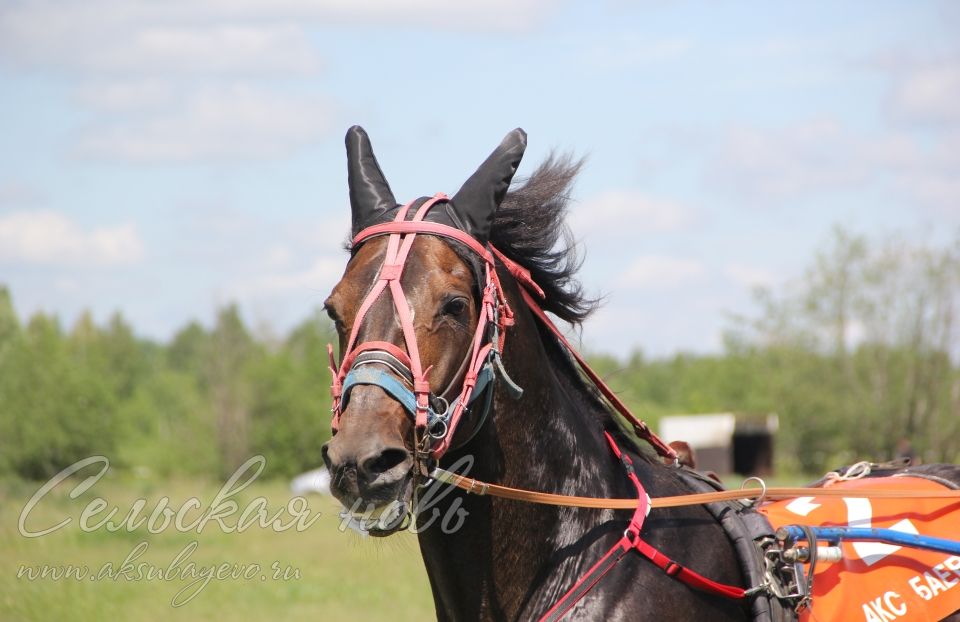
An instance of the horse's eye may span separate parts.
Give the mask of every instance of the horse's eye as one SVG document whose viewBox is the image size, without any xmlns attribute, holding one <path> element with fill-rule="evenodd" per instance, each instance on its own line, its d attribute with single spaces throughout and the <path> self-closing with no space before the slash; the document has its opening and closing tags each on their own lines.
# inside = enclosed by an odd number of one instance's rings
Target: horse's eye
<svg viewBox="0 0 960 622">
<path fill-rule="evenodd" d="M 442 310 L 442 314 L 454 317 L 460 317 L 467 311 L 467 300 L 462 297 L 449 299 L 444 305 Z"/>
<path fill-rule="evenodd" d="M 328 317 L 335 325 L 338 330 L 342 328 L 343 322 L 334 308 L 328 304 L 325 304 L 323 308 L 326 313 Z"/>
</svg>

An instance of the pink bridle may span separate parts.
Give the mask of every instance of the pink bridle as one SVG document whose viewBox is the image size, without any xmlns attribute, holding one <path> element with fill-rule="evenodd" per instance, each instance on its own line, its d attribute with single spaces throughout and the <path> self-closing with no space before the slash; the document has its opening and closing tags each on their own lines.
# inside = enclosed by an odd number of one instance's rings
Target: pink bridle
<svg viewBox="0 0 960 622">
<path fill-rule="evenodd" d="M 418 450 L 437 459 L 449 449 L 456 430 L 473 396 L 481 370 L 502 351 L 507 327 L 513 325 L 513 313 L 505 299 L 496 269 L 494 253 L 503 261 L 515 265 L 490 245 L 485 247 L 467 233 L 449 226 L 423 220 L 430 208 L 449 199 L 444 193 L 438 193 L 421 205 L 411 220 L 405 220 L 413 201 L 401 207 L 393 221 L 372 226 L 360 231 L 352 241 L 353 248 L 373 237 L 389 235 L 384 260 L 375 283 L 362 303 L 352 326 L 340 365 L 336 363 L 332 345 L 327 345 L 332 375 L 333 414 L 332 427 L 336 433 L 346 398 L 345 391 L 351 389 L 350 379 L 357 357 L 364 353 L 385 353 L 404 366 L 412 379 L 409 389 L 413 397 L 412 403 L 398 386 L 396 374 L 380 375 L 357 384 L 377 384 L 413 413 L 418 440 Z M 483 261 L 485 276 L 479 315 L 459 395 L 449 403 L 445 411 L 437 413 L 431 407 L 433 394 L 428 378 L 430 368 L 424 369 L 421 360 L 411 311 L 400 281 L 411 247 L 418 234 L 434 235 L 454 240 L 466 246 Z M 356 341 L 364 319 L 384 290 L 389 289 L 401 328 L 406 351 L 392 343 L 384 341 L 368 341 L 357 345 Z M 435 426 L 439 432 L 430 432 Z"/>
</svg>

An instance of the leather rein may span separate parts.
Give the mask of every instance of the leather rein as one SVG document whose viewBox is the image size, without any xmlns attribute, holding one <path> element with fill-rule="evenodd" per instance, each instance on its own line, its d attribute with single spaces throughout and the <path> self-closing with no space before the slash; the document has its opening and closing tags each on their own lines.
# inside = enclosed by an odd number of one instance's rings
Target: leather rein
<svg viewBox="0 0 960 622">
<path fill-rule="evenodd" d="M 805 496 L 863 498 L 926 499 L 935 498 L 960 499 L 960 490 L 938 490 L 918 491 L 906 488 L 896 489 L 863 490 L 810 487 L 770 487 L 762 486 L 740 489 L 652 498 L 650 507 L 654 509 L 689 506 L 728 501 L 756 499 L 754 506 L 767 499 L 785 499 Z M 481 481 L 435 467 L 430 474 L 432 478 L 476 495 L 486 495 L 539 504 L 585 508 L 621 510 L 636 508 L 636 498 L 604 498 L 563 495 L 519 489 Z"/>
</svg>

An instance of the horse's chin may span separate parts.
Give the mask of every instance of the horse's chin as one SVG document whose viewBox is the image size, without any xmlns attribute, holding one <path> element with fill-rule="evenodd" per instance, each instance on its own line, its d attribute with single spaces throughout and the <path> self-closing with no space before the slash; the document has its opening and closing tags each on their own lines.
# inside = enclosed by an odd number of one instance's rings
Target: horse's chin
<svg viewBox="0 0 960 622">
<path fill-rule="evenodd" d="M 367 532 L 369 536 L 380 538 L 385 538 L 405 529 L 408 523 L 404 519 L 401 523 L 394 527 L 386 529 L 381 529 L 375 528 L 371 529 Z"/>
<path fill-rule="evenodd" d="M 395 497 L 385 503 L 379 502 L 362 500 L 359 504 L 352 504 L 356 509 L 352 511 L 345 506 L 341 516 L 346 522 L 347 526 L 363 535 L 369 535 L 375 537 L 386 537 L 403 530 L 408 527 L 412 503 L 413 477 L 407 477 L 398 487 Z"/>
</svg>

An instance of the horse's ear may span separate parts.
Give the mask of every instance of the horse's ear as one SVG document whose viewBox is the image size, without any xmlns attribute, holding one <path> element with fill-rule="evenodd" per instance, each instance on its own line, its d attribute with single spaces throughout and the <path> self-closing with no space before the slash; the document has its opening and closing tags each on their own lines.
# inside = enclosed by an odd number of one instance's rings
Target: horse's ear
<svg viewBox="0 0 960 622">
<path fill-rule="evenodd" d="M 382 220 L 381 216 L 396 207 L 396 201 L 375 157 L 368 135 L 362 127 L 355 125 L 348 129 L 345 140 L 348 160 L 348 180 L 352 217 L 352 230 L 354 235 L 369 224 Z"/>
<path fill-rule="evenodd" d="M 452 199 L 453 208 L 469 234 L 482 243 L 488 239 L 495 212 L 505 197 L 511 181 L 519 165 L 526 147 L 527 139 L 526 133 L 518 127 L 506 135 L 502 142 L 466 182 Z"/>
</svg>

